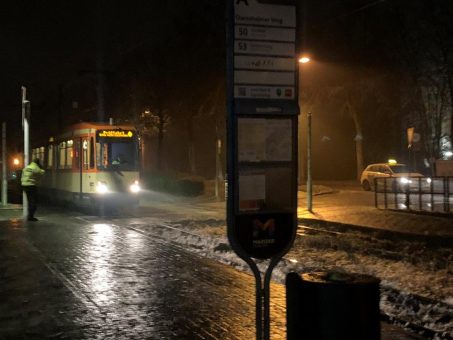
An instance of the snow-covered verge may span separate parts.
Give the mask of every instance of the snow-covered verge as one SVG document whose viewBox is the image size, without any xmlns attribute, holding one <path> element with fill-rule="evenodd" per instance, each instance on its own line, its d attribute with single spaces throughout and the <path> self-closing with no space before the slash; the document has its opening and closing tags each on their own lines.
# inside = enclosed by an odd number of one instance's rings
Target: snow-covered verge
<svg viewBox="0 0 453 340">
<path fill-rule="evenodd" d="M 451 265 L 451 255 L 447 249 L 439 249 L 435 251 L 419 250 L 414 249 L 414 245 L 403 242 L 396 242 L 397 250 L 385 241 L 371 247 L 370 243 L 381 242 L 376 240 L 362 240 L 357 235 L 347 234 L 344 239 L 322 235 L 309 235 L 297 238 L 292 250 L 283 258 L 273 272 L 273 280 L 283 284 L 287 273 L 292 272 L 307 272 L 332 270 L 373 275 L 381 279 L 381 310 L 389 320 L 434 339 L 453 339 L 453 285 Z M 249 271 L 248 266 L 231 249 L 226 238 L 226 228 L 223 220 L 196 221 L 192 219 L 164 224 L 142 225 L 136 225 L 135 228 L 145 228 L 150 232 L 198 254 L 211 258 L 245 271 Z M 266 268 L 267 261 L 259 262 L 260 268 Z"/>
</svg>

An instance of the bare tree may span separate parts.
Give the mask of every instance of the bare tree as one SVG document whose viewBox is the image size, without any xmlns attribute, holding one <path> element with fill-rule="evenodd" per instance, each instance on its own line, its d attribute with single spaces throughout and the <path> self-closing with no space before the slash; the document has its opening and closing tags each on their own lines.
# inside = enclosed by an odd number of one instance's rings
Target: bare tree
<svg viewBox="0 0 453 340">
<path fill-rule="evenodd" d="M 402 67 L 405 72 L 406 78 L 403 94 L 405 97 L 406 107 L 412 109 L 407 114 L 412 117 L 412 122 L 422 135 L 425 156 L 433 166 L 435 160 L 443 157 L 443 152 L 451 149 L 451 143 L 453 104 L 453 45 L 450 38 L 453 33 L 453 24 L 451 20 L 453 9 L 450 1 L 440 0 L 432 3 L 418 2 L 405 3 L 402 7 L 396 6 L 395 13 L 401 26 L 399 38 L 400 45 L 395 50 L 402 61 Z M 431 166 L 431 170 L 433 173 L 435 167 Z"/>
</svg>

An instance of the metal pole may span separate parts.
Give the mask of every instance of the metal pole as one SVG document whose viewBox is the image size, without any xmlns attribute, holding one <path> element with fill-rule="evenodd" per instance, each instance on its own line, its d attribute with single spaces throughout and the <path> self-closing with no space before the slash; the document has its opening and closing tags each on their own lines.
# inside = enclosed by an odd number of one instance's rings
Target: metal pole
<svg viewBox="0 0 453 340">
<path fill-rule="evenodd" d="M 418 188 L 419 206 L 418 210 L 421 211 L 423 210 L 422 201 L 422 190 L 421 179 L 419 176 L 418 181 Z"/>
<path fill-rule="evenodd" d="M 311 213 L 313 209 L 312 204 L 312 181 L 311 164 L 312 142 L 312 114 L 310 111 L 308 114 L 308 118 L 307 149 L 307 210 Z"/>
<path fill-rule="evenodd" d="M 7 162 L 6 135 L 6 122 L 3 122 L 2 125 L 2 194 L 2 206 L 6 206 L 8 202 L 7 195 Z"/>
<path fill-rule="evenodd" d="M 220 158 L 221 154 L 221 140 L 219 137 L 216 142 L 216 161 L 215 180 L 215 196 L 217 200 L 218 200 L 220 196 L 219 194 L 220 190 L 221 172 Z"/>
<path fill-rule="evenodd" d="M 23 164 L 25 168 L 29 163 L 29 121 L 28 122 L 29 116 L 27 107 L 30 103 L 26 99 L 26 88 L 22 86 L 21 91 L 22 89 L 22 117 L 23 121 L 24 143 L 24 155 Z M 25 219 L 28 214 L 28 202 L 25 193 L 23 193 L 23 215 Z"/>
<path fill-rule="evenodd" d="M 373 178 L 374 186 L 374 192 L 375 204 L 375 208 L 379 208 L 378 197 L 378 189 L 377 184 L 378 186 L 377 178 Z M 385 191 L 384 194 L 385 196 Z"/>
<path fill-rule="evenodd" d="M 272 259 L 265 273 L 264 279 L 263 294 L 263 340 L 270 340 L 270 285 L 272 274 L 274 267 L 278 264 L 282 257 L 281 256 Z"/>
</svg>

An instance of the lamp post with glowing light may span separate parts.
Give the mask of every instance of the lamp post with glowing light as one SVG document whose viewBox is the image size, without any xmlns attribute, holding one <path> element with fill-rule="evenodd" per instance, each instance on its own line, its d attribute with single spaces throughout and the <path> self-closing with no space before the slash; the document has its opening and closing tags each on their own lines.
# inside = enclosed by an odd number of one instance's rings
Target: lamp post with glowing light
<svg viewBox="0 0 453 340">
<path fill-rule="evenodd" d="M 311 164 L 312 142 L 312 123 L 311 121 L 312 117 L 312 113 L 308 111 L 307 116 L 307 173 L 307 180 L 306 184 L 307 200 L 307 210 L 311 213 L 313 209 L 313 205 L 312 198 L 313 198 L 312 191 L 312 181 Z M 307 64 L 312 60 L 307 56 L 301 56 L 298 60 L 300 64 Z"/>
</svg>

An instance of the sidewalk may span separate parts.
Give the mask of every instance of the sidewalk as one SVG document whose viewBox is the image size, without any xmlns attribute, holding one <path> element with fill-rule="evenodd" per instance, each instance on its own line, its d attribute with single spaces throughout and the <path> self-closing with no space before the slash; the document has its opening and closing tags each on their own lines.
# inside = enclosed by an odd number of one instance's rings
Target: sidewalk
<svg viewBox="0 0 453 340">
<path fill-rule="evenodd" d="M 43 220 L 32 225 L 7 221 L 0 222 L 0 241 L 4 246 L 0 259 L 3 275 L 1 279 L 0 294 L 6 298 L 0 312 L 0 338 L 103 339 L 107 338 L 152 339 L 184 339 L 241 340 L 254 338 L 254 281 L 253 276 L 186 250 L 181 247 L 153 236 L 153 225 L 144 224 L 142 229 L 132 229 L 115 222 L 115 225 L 88 223 L 63 212 L 59 215 L 54 213 L 48 214 L 42 210 Z M 285 286 L 273 282 L 271 290 L 271 325 L 272 339 L 285 339 Z M 418 340 L 424 338 L 382 321 L 382 340 Z"/>
<path fill-rule="evenodd" d="M 207 198 L 185 199 L 163 195 L 158 193 L 153 193 L 152 200 L 143 212 L 143 219 L 141 219 L 139 214 L 133 217 L 134 226 L 136 226 L 138 216 L 140 223 L 147 223 L 150 219 L 166 221 L 187 219 L 187 221 L 192 220 L 200 220 L 201 225 L 203 221 L 212 220 L 221 220 L 225 218 L 225 202 L 217 201 L 212 198 Z M 321 205 L 322 200 L 332 200 L 336 194 L 328 195 L 315 196 L 315 209 L 319 204 L 320 208 L 319 211 L 323 213 L 323 216 L 330 216 L 329 211 L 334 216 L 344 216 L 341 221 L 345 221 L 348 216 L 344 212 L 344 208 L 333 209 L 332 201 L 327 202 L 326 206 Z M 415 335 L 407 333 L 403 330 L 397 327 L 392 326 L 384 322 L 383 324 L 383 339 L 419 339 Z M 54 214 L 53 210 L 49 210 L 44 207 L 40 207 L 38 214 L 38 219 L 42 215 L 44 224 L 54 219 Z M 16 218 L 20 219 L 22 212 L 19 205 L 14 207 L 0 211 L 0 217 L 7 211 L 17 214 Z M 394 222 L 406 218 L 408 214 L 397 214 L 391 218 L 386 219 Z M 349 212 L 352 216 L 359 210 L 357 207 L 351 206 Z M 304 203 L 305 197 L 305 193 L 300 194 L 301 203 Z M 280 291 L 283 286 L 277 285 L 274 290 Z M 371 219 L 366 213 L 362 219 L 366 218 Z M 425 216 L 416 215 L 417 218 L 425 218 Z M 42 226 L 43 223 L 39 223 L 35 226 Z M 311 221 L 321 221 L 312 218 Z M 338 211 L 334 215 L 332 211 Z M 382 211 L 378 213 L 386 213 L 388 212 Z M 355 227 L 362 228 L 360 225 Z M 63 210 L 62 213 L 66 214 Z"/>
<path fill-rule="evenodd" d="M 340 193 L 334 193 L 325 191 L 313 197 L 313 211 L 309 212 L 307 208 L 306 193 L 299 190 L 298 217 L 301 222 L 312 223 L 317 221 L 348 225 L 377 231 L 381 230 L 414 235 L 453 238 L 453 219 L 447 216 L 443 217 L 426 215 L 411 212 L 377 209 L 373 205 L 367 206 L 356 204 L 349 204 Z M 187 203 L 175 204 L 174 208 L 168 207 L 168 209 L 195 216 L 201 217 L 209 217 L 221 219 L 226 219 L 226 210 L 225 201 L 216 201 L 214 198 Z M 197 211 L 198 207 L 203 208 L 201 211 Z M 163 208 L 165 206 L 157 205 Z"/>
<path fill-rule="evenodd" d="M 302 221 L 309 222 L 314 220 L 318 220 L 356 226 L 373 229 L 425 236 L 453 238 L 453 217 L 449 216 L 441 217 L 407 211 L 400 211 L 377 209 L 373 205 L 367 206 L 360 204 L 349 203 L 344 199 L 345 194 L 339 193 L 335 193 L 328 195 L 315 196 L 313 199 L 313 212 L 307 211 L 306 194 L 299 192 L 299 201 L 298 216 Z"/>
</svg>

